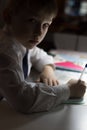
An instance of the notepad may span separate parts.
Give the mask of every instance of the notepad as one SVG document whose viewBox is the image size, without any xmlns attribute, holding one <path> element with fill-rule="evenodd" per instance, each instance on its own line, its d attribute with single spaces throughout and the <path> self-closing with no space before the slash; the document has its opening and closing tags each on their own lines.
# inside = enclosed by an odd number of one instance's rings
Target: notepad
<svg viewBox="0 0 87 130">
<path fill-rule="evenodd" d="M 84 98 L 80 98 L 78 99 L 68 99 L 68 100 L 63 103 L 65 104 L 84 104 L 85 102 L 84 103 Z"/>
<path fill-rule="evenodd" d="M 76 65 L 75 63 L 68 61 L 64 61 L 66 62 L 56 62 L 54 63 L 56 67 L 56 68 L 61 69 L 73 71 L 80 72 L 83 70 L 83 67 L 79 65 Z"/>
<path fill-rule="evenodd" d="M 66 104 L 80 104 L 87 105 L 87 88 L 84 96 L 85 97 L 73 99 L 69 99 L 63 103 Z"/>
<path fill-rule="evenodd" d="M 81 55 L 76 53 L 71 53 L 67 51 L 62 52 L 64 51 L 57 51 L 59 52 L 55 53 L 54 58 L 54 63 L 57 69 L 63 70 L 67 70 L 77 72 L 81 72 L 85 66 L 86 63 L 87 65 L 87 59 L 85 55 L 84 57 L 81 53 Z"/>
</svg>

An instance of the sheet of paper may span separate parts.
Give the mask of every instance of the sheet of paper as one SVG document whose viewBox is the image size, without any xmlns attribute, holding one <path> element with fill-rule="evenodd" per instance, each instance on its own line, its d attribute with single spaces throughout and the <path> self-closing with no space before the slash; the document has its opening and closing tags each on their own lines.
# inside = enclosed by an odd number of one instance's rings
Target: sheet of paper
<svg viewBox="0 0 87 130">
<path fill-rule="evenodd" d="M 62 62 L 69 61 L 75 63 L 77 65 L 79 65 L 83 67 L 83 69 L 86 63 L 87 65 L 87 53 L 83 52 L 73 51 L 66 50 L 68 51 L 64 50 L 52 50 L 48 53 L 54 56 L 54 63 L 57 62 Z"/>
</svg>

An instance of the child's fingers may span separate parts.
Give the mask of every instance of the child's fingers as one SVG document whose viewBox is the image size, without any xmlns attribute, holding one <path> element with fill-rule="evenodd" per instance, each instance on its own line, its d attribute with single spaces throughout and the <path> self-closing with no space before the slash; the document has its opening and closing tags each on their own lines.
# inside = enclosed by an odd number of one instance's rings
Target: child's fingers
<svg viewBox="0 0 87 130">
<path fill-rule="evenodd" d="M 53 86 L 53 83 L 51 79 L 48 79 L 48 84 L 49 86 Z"/>
<path fill-rule="evenodd" d="M 44 79 L 40 78 L 39 78 L 34 82 L 42 82 L 46 84 L 47 85 L 51 86 L 55 86 L 59 85 L 59 84 L 58 80 L 54 79 L 55 80 L 51 79 L 43 78 Z"/>
<path fill-rule="evenodd" d="M 80 84 L 81 84 L 85 85 L 85 81 L 80 80 L 79 79 L 77 83 Z"/>
<path fill-rule="evenodd" d="M 53 86 L 55 86 L 59 85 L 58 79 L 57 81 L 56 79 L 53 83 Z"/>
<path fill-rule="evenodd" d="M 57 86 L 59 84 L 58 80 L 51 80 L 50 78 L 49 83 L 49 85 L 52 86 Z"/>
<path fill-rule="evenodd" d="M 44 84 L 49 85 L 49 83 L 47 79 L 43 79 L 43 83 L 46 83 Z"/>
</svg>

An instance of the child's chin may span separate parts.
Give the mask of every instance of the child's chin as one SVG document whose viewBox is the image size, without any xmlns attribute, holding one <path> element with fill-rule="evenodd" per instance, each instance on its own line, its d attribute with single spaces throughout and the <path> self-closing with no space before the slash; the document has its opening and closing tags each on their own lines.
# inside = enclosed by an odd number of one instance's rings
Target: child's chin
<svg viewBox="0 0 87 130">
<path fill-rule="evenodd" d="M 31 49 L 35 47 L 37 45 L 33 45 L 31 46 L 32 45 L 27 45 L 26 48 Z"/>
</svg>

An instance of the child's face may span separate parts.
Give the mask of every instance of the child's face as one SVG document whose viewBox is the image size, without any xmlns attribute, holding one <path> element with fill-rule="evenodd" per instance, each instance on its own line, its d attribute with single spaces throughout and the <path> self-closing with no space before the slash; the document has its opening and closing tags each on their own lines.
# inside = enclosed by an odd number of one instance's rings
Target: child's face
<svg viewBox="0 0 87 130">
<path fill-rule="evenodd" d="M 11 32 L 16 39 L 20 42 L 26 47 L 30 48 L 30 49 L 37 45 L 42 41 L 46 34 L 51 23 L 52 23 L 53 15 L 51 14 L 52 15 L 47 15 L 42 12 L 32 11 L 33 12 L 29 11 L 21 11 L 21 12 L 16 15 L 17 16 L 12 16 L 11 22 L 10 27 L 11 25 Z"/>
</svg>

